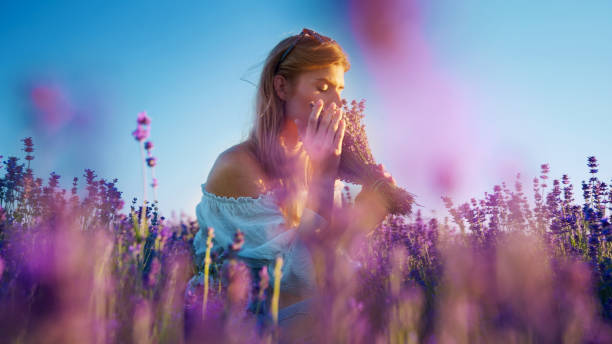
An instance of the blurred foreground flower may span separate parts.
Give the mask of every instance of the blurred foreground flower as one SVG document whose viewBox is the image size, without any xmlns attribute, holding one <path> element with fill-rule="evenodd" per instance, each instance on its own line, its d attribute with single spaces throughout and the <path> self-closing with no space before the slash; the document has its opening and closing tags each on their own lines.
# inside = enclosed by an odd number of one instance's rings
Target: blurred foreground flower
<svg viewBox="0 0 612 344">
<path fill-rule="evenodd" d="M 567 175 L 562 182 L 553 179 L 551 189 L 534 188 L 541 200 L 533 211 L 517 177 L 514 192 L 503 184 L 494 186 L 492 193 L 454 207 L 449 197 L 444 200 L 459 231 L 448 220 L 426 219 L 417 210 L 415 219 L 391 215 L 378 229 L 346 245 L 346 253 L 336 247 L 315 246 L 311 256 L 318 274 L 316 295 L 307 302 L 293 305 L 308 307 L 295 324 L 298 335 L 309 335 L 316 343 L 418 343 L 527 342 L 612 343 L 612 226 L 605 212 L 612 209 L 612 189 L 593 174 L 591 181 L 584 183 L 585 204 L 575 204 Z M 213 228 L 207 229 L 207 252 L 195 253 L 193 243 L 198 221 L 167 222 L 154 205 L 139 207 L 135 199 L 127 214 L 120 213 L 122 202 L 116 179 L 106 182 L 89 169 L 84 172 L 85 194 L 79 198 L 78 179 L 73 179 L 69 193 L 62 188 L 60 176 L 52 172 L 46 183 L 16 157 L 9 157 L 3 164 L 0 177 L 0 331 L 3 342 L 48 342 L 71 343 L 109 342 L 172 343 L 225 342 L 244 343 L 297 342 L 279 303 L 284 292 L 279 281 L 302 271 L 292 270 L 281 258 L 267 266 L 251 268 L 239 257 L 251 238 L 237 229 L 232 243 L 213 251 Z M 208 287 L 189 288 L 194 284 L 203 284 L 206 279 Z M 148 224 L 139 232 L 142 221 Z"/>
</svg>

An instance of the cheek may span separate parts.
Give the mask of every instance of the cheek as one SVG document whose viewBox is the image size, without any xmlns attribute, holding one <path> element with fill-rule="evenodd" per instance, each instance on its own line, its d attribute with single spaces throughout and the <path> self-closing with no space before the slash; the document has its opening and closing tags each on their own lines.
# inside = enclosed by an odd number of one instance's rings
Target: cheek
<svg viewBox="0 0 612 344">
<path fill-rule="evenodd" d="M 316 101 L 316 99 L 311 98 L 302 99 L 299 103 L 294 103 L 293 118 L 301 134 L 305 129 L 308 123 L 308 120 L 313 109 L 310 106 L 310 101 L 312 100 Z"/>
<path fill-rule="evenodd" d="M 300 127 L 307 123 L 311 111 L 311 107 L 309 105 L 309 100 L 301 99 L 299 100 L 294 98 L 291 102 L 287 104 L 287 108 L 288 116 Z"/>
<path fill-rule="evenodd" d="M 319 98 L 314 95 L 306 95 L 302 97 L 301 97 L 300 101 L 298 105 L 299 106 L 299 110 L 298 117 L 300 117 L 304 119 L 308 118 L 312 110 L 312 108 L 310 105 L 311 102 L 316 102 Z"/>
<path fill-rule="evenodd" d="M 312 110 L 309 103 L 318 101 L 320 99 L 327 103 L 328 101 L 324 95 L 318 93 L 310 88 L 306 89 L 302 89 L 294 95 L 290 105 L 290 111 L 293 117 L 298 123 L 299 126 L 305 125 L 307 122 L 309 117 Z"/>
</svg>

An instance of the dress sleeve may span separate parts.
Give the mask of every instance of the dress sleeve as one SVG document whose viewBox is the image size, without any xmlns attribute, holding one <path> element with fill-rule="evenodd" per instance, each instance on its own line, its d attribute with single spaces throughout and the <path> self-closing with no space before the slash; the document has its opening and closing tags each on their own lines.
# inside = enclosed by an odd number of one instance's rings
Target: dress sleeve
<svg viewBox="0 0 612 344">
<path fill-rule="evenodd" d="M 215 246 L 226 248 L 232 241 L 237 229 L 244 233 L 244 245 L 238 254 L 250 267 L 260 267 L 274 261 L 277 256 L 281 255 L 287 260 L 287 254 L 291 253 L 298 233 L 306 233 L 328 226 L 327 221 L 317 213 L 307 208 L 303 210 L 301 221 L 297 227 L 288 228 L 283 217 L 274 200 L 272 193 L 263 194 L 257 198 L 245 197 L 234 198 L 214 195 L 206 191 L 204 184 L 202 188 L 203 194 L 201 202 L 196 206 L 196 214 L 200 229 L 194 239 L 194 247 L 196 256 L 202 256 L 206 250 L 207 227 L 214 228 L 214 238 Z"/>
</svg>

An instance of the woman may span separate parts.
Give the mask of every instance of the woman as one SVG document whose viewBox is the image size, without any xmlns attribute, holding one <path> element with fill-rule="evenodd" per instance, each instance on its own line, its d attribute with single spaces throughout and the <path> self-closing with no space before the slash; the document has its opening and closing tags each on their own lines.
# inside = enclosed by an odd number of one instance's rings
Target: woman
<svg viewBox="0 0 612 344">
<path fill-rule="evenodd" d="M 349 61 L 340 46 L 333 40 L 305 28 L 300 34 L 284 39 L 273 48 L 266 60 L 258 86 L 255 123 L 247 140 L 232 147 L 220 154 L 202 187 L 203 197 L 196 209 L 200 230 L 193 241 L 197 256 L 201 257 L 206 249 L 206 229 L 213 226 L 217 245 L 224 247 L 231 243 L 237 227 L 244 233 L 244 244 L 238 255 L 253 269 L 267 266 L 272 273 L 275 259 L 279 255 L 284 258 L 283 275 L 281 282 L 279 321 L 281 325 L 303 310 L 302 301 L 313 295 L 315 290 L 314 271 L 308 246 L 314 233 L 339 226 L 345 218 L 337 202 L 341 186 L 336 181 L 346 123 L 342 118 L 342 103 L 341 94 L 344 87 L 344 73 L 350 69 Z M 365 187 L 355 200 L 355 206 L 348 210 L 351 219 L 367 228 L 374 228 L 388 213 L 374 192 Z M 369 212 L 355 211 L 359 208 Z"/>
</svg>

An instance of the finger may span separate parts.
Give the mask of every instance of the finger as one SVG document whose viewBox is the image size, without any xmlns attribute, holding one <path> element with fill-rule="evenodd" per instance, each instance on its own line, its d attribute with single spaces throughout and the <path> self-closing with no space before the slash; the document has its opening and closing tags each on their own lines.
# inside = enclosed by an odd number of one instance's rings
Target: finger
<svg viewBox="0 0 612 344">
<path fill-rule="evenodd" d="M 342 144 L 344 136 L 346 126 L 346 122 L 343 118 L 340 122 L 338 130 L 335 135 L 334 140 L 335 153 L 336 155 L 340 155 L 342 151 Z"/>
<path fill-rule="evenodd" d="M 334 138 L 338 129 L 339 123 L 339 122 L 342 118 L 341 117 L 340 109 L 336 109 L 331 116 L 329 128 L 328 128 L 326 136 L 327 137 L 326 142 L 330 142 L 330 149 L 334 150 L 336 148 L 333 144 Z"/>
<path fill-rule="evenodd" d="M 335 112 L 333 118 L 332 116 L 332 121 L 330 126 L 331 130 L 331 135 L 335 135 L 335 134 L 338 129 L 340 121 L 341 120 L 343 116 L 342 111 L 341 109 L 337 109 Z"/>
<path fill-rule="evenodd" d="M 325 135 L 327 132 L 331 122 L 331 117 L 333 113 L 335 110 L 335 103 L 330 103 L 326 108 L 326 109 L 323 115 L 322 114 L 321 122 L 318 129 L 321 133 Z"/>
<path fill-rule="evenodd" d="M 378 166 L 381 172 L 382 170 L 383 174 L 383 177 L 388 181 L 394 185 L 398 184 L 396 182 L 396 181 L 392 175 L 388 172 L 383 164 L 379 164 Z"/>
<path fill-rule="evenodd" d="M 312 111 L 309 117 L 307 128 L 307 135 L 311 135 L 315 133 L 317 130 L 318 123 L 323 105 L 322 99 L 321 101 L 320 99 L 313 103 Z"/>
<path fill-rule="evenodd" d="M 382 173 L 383 171 L 383 176 L 387 177 L 387 178 L 391 177 L 391 175 L 387 170 L 383 164 L 380 164 L 381 168 Z"/>
<path fill-rule="evenodd" d="M 332 109 L 333 103 L 326 103 L 322 108 L 321 114 L 319 119 L 319 123 L 318 130 L 324 133 L 329 125 L 329 119 L 330 111 L 332 111 Z"/>
</svg>

